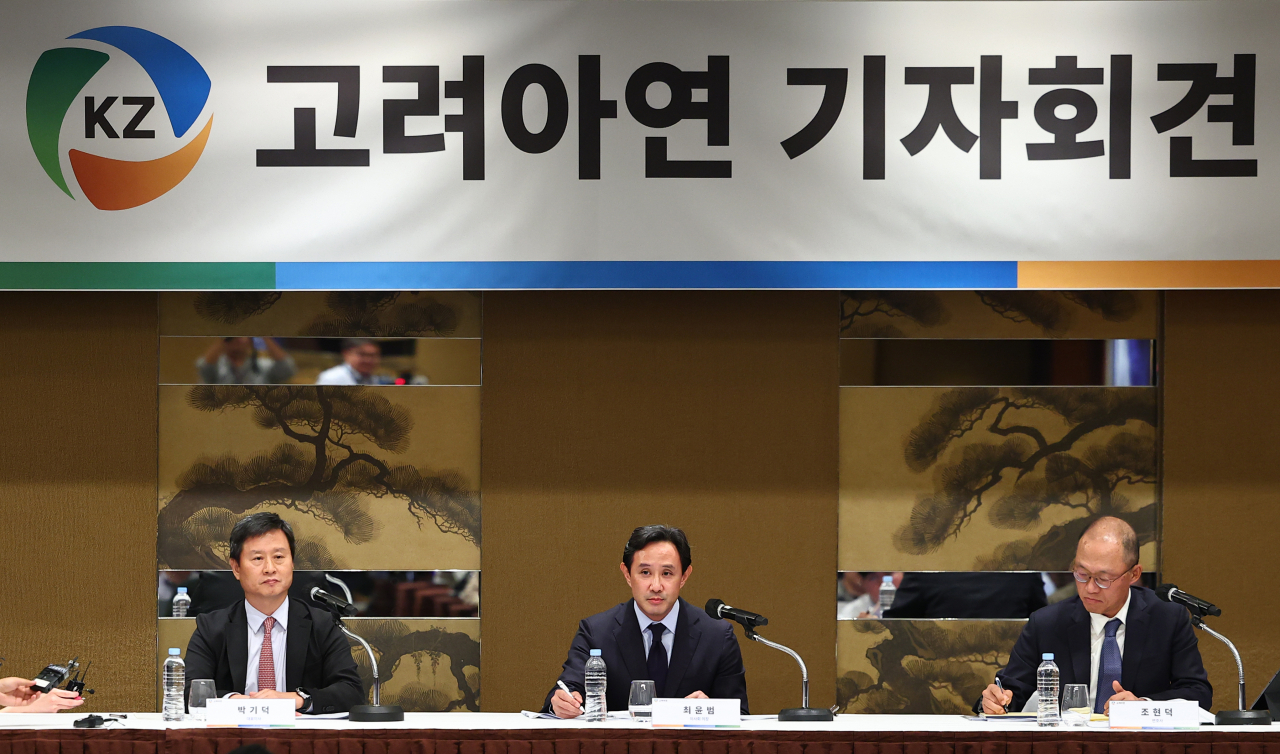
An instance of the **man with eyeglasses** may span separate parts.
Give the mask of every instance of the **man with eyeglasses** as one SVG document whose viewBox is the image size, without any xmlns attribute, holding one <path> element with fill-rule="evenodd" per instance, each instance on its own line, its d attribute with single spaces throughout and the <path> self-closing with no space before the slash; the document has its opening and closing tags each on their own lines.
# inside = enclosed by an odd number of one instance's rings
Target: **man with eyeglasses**
<svg viewBox="0 0 1280 754">
<path fill-rule="evenodd" d="M 1129 524 L 1115 517 L 1102 517 L 1090 525 L 1079 540 L 1073 569 L 1078 595 L 1033 613 L 1013 649 L 1008 665 L 996 674 L 1003 686 L 988 685 L 974 709 L 997 715 L 1009 710 L 1021 710 L 1037 687 L 1037 669 L 1043 653 L 1054 653 L 1062 684 L 1088 683 L 1094 712 L 1108 713 L 1110 701 L 1187 699 L 1208 710 L 1213 696 L 1186 608 L 1159 600 L 1152 590 L 1137 586 L 1141 575 L 1136 534 Z"/>
</svg>

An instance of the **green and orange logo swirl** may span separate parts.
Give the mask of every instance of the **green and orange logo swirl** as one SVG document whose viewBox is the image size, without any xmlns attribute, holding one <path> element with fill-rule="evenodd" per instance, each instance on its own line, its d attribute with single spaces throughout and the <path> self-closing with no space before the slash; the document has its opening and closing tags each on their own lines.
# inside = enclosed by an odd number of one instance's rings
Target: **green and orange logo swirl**
<svg viewBox="0 0 1280 754">
<path fill-rule="evenodd" d="M 82 47 L 59 47 L 42 52 L 32 72 L 27 90 L 26 109 L 28 135 L 36 157 L 51 181 L 69 196 L 75 198 L 64 174 L 59 142 L 64 118 L 84 87 L 111 59 L 110 53 Z M 174 136 L 181 139 L 191 133 L 211 94 L 211 80 L 199 62 L 182 47 L 148 30 L 124 25 L 93 28 L 71 36 L 68 40 L 93 40 L 115 49 L 137 61 L 155 85 L 166 109 Z M 101 210 L 122 210 L 148 203 L 177 186 L 193 169 L 208 141 L 212 123 L 211 113 L 202 129 L 172 154 L 145 161 L 117 160 L 71 148 L 67 156 L 76 182 L 92 205 Z"/>
</svg>

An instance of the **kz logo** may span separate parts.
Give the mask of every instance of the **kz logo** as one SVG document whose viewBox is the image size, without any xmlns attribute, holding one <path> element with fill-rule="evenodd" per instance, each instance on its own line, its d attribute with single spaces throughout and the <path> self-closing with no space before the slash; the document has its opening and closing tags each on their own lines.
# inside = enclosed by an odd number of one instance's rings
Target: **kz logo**
<svg viewBox="0 0 1280 754">
<path fill-rule="evenodd" d="M 29 139 L 36 156 L 46 173 L 63 192 L 74 198 L 64 175 L 59 144 L 63 125 L 89 81 L 113 59 L 107 52 L 80 47 L 60 47 L 44 51 L 33 68 L 27 91 L 26 114 Z M 93 28 L 67 38 L 73 40 L 91 40 L 112 47 L 133 59 L 154 83 L 176 139 L 186 137 L 205 108 L 212 84 L 203 67 L 184 49 L 165 38 L 144 29 L 122 26 Z M 142 161 L 114 159 L 74 148 L 69 150 L 69 163 L 80 188 L 95 207 L 102 210 L 122 210 L 145 204 L 171 190 L 187 176 L 202 154 L 211 131 L 212 112 L 201 130 L 173 153 Z M 157 101 L 153 96 L 83 96 L 84 132 L 85 139 L 155 139 L 156 131 L 142 127 Z M 130 116 L 128 123 L 118 130 L 115 124 Z"/>
</svg>

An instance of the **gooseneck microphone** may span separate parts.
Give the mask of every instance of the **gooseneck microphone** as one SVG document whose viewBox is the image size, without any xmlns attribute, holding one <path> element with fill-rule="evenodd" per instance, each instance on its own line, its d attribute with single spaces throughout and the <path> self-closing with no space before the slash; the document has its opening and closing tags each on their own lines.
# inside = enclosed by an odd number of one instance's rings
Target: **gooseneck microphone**
<svg viewBox="0 0 1280 754">
<path fill-rule="evenodd" d="M 754 628 L 768 625 L 768 619 L 758 614 L 728 606 L 720 599 L 711 599 L 706 604 L 705 611 L 714 618 L 734 620 L 747 628 Z"/>
<path fill-rule="evenodd" d="M 1174 584 L 1161 584 L 1155 590 L 1158 597 L 1164 601 L 1177 603 L 1207 616 L 1221 616 L 1221 609 L 1206 601 L 1182 591 Z"/>
<path fill-rule="evenodd" d="M 345 617 L 355 616 L 357 612 L 356 607 L 351 603 L 345 600 L 327 592 L 316 586 L 311 589 L 310 594 L 311 598 L 325 606 L 327 608 Z"/>
</svg>

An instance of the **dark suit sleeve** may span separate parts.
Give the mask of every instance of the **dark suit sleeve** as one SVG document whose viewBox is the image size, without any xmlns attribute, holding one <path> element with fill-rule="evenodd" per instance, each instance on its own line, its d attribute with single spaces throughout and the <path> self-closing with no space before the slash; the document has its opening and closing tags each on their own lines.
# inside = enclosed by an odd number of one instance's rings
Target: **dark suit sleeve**
<svg viewBox="0 0 1280 754">
<path fill-rule="evenodd" d="M 572 691 L 576 691 L 585 698 L 585 689 L 583 683 L 585 672 L 585 665 L 589 657 L 589 651 L 592 645 L 590 625 L 586 619 L 580 621 L 579 628 L 571 644 L 559 678 Z M 542 712 L 551 713 L 551 700 L 558 686 L 553 686 L 547 694 L 544 701 Z"/>
<path fill-rule="evenodd" d="M 1000 679 L 1005 689 L 1013 692 L 1013 698 L 1009 706 L 1011 712 L 1021 711 L 1030 697 L 1037 687 L 1037 671 L 1041 658 L 1038 634 L 1041 628 L 1034 615 L 1024 627 L 1010 655 L 1010 659 L 1005 668 L 997 672 L 996 676 Z M 982 700 L 979 696 L 973 707 L 976 714 L 982 711 Z"/>
<path fill-rule="evenodd" d="M 928 614 L 928 608 L 930 601 L 926 585 L 922 583 L 917 574 L 909 573 L 904 576 L 900 585 L 897 589 L 891 606 L 884 614 L 884 618 L 915 618 L 946 617 L 948 616 L 932 616 Z"/>
<path fill-rule="evenodd" d="M 185 669 L 186 687 L 184 691 L 184 699 L 190 699 L 190 684 L 193 679 L 215 679 L 216 694 L 219 698 L 232 693 L 237 693 L 236 689 L 224 688 L 224 684 L 229 686 L 230 678 L 219 678 L 217 671 L 217 651 L 213 648 L 220 645 L 222 637 L 211 625 L 208 614 L 196 618 L 196 629 L 189 640 L 185 660 Z"/>
<path fill-rule="evenodd" d="M 1149 694 L 1151 700 L 1187 699 L 1196 701 L 1203 709 L 1209 710 L 1212 702 L 1212 690 L 1198 648 L 1198 640 L 1191 625 L 1188 613 L 1184 610 L 1179 610 L 1178 623 L 1172 634 L 1170 648 L 1170 687 L 1168 691 Z"/>
<path fill-rule="evenodd" d="M 311 713 L 320 714 L 348 711 L 351 707 L 364 703 L 365 691 L 352 656 L 349 641 L 333 620 L 316 624 L 317 628 L 328 626 L 327 632 L 316 636 L 321 662 L 320 679 L 318 687 L 305 689 L 312 697 Z"/>
<path fill-rule="evenodd" d="M 741 701 L 741 715 L 749 715 L 745 670 L 739 645 L 732 625 L 724 620 L 722 630 L 726 633 L 722 640 L 724 648 L 719 658 L 712 687 L 704 691 L 710 698 L 723 699 L 737 698 Z"/>
</svg>

